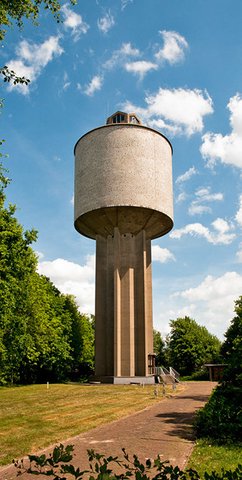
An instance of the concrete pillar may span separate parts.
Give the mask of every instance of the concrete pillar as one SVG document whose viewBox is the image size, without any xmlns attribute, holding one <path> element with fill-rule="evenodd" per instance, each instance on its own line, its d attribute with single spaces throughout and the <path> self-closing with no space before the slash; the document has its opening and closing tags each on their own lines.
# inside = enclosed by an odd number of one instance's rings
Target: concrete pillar
<svg viewBox="0 0 242 480">
<path fill-rule="evenodd" d="M 148 354 L 153 352 L 152 303 L 151 256 L 151 241 L 146 239 L 146 234 L 143 229 L 138 235 L 126 234 L 120 234 L 119 229 L 114 227 L 114 235 L 106 238 L 97 235 L 96 263 L 96 376 L 131 377 L 148 375 Z"/>
</svg>

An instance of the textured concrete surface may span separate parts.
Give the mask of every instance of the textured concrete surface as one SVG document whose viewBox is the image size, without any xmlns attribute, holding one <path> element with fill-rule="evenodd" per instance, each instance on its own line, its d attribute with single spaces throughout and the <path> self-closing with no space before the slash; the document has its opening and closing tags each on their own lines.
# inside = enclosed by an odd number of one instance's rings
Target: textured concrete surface
<svg viewBox="0 0 242 480">
<path fill-rule="evenodd" d="M 141 376 L 145 377 L 154 372 L 149 369 L 149 354 L 153 354 L 152 302 L 151 251 L 151 241 L 146 239 L 146 231 L 142 231 L 136 236 L 129 234 L 120 235 L 119 229 L 115 228 L 113 237 L 105 238 L 101 236 L 97 236 L 96 253 L 96 283 L 95 332 L 95 352 L 96 356 L 95 365 L 95 374 L 98 379 L 105 376 L 126 377 Z"/>
<path fill-rule="evenodd" d="M 131 233 L 135 234 L 144 228 L 151 239 L 160 236 L 172 229 L 173 207 L 172 182 L 172 149 L 170 143 L 162 134 L 145 126 L 128 124 L 108 125 L 96 129 L 89 132 L 78 141 L 75 148 L 75 227 L 81 233 L 95 239 L 97 234 L 106 236 L 113 233 L 113 227 L 118 227 L 121 233 Z"/>
<path fill-rule="evenodd" d="M 86 451 L 91 448 L 97 452 L 109 455 L 115 455 L 122 456 L 121 448 L 125 447 L 130 456 L 135 453 L 142 461 L 146 458 L 154 458 L 159 454 L 162 460 L 168 460 L 174 465 L 184 468 L 194 446 L 194 437 L 192 429 L 192 423 L 195 412 L 205 404 L 209 397 L 213 388 L 216 386 L 216 382 L 190 382 L 185 384 L 182 392 L 172 397 L 163 399 L 158 403 L 153 406 L 135 414 L 129 416 L 120 420 L 92 430 L 84 434 L 67 440 L 64 444 L 74 444 L 75 448 L 75 455 L 73 463 L 83 468 L 88 466 Z M 16 479 L 16 473 L 12 466 L 0 470 L 0 480 L 12 480 Z M 21 479 L 26 480 L 32 478 L 37 478 L 34 476 L 24 475 Z"/>
</svg>

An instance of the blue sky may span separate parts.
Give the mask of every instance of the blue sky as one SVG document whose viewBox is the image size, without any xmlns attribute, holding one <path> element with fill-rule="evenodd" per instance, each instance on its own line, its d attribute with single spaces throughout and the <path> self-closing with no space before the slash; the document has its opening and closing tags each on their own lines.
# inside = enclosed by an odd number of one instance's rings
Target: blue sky
<svg viewBox="0 0 242 480">
<path fill-rule="evenodd" d="M 82 312 L 94 313 L 94 284 L 95 242 L 80 236 L 73 228 L 73 174 L 74 164 L 73 149 L 76 142 L 85 132 L 106 123 L 106 118 L 117 110 L 135 111 L 145 124 L 160 131 L 169 138 L 173 146 L 174 210 L 174 228 L 169 234 L 153 242 L 153 311 L 154 325 L 164 336 L 169 330 L 169 321 L 180 316 L 189 315 L 221 339 L 233 316 L 234 301 L 242 294 L 242 242 L 241 238 L 242 216 L 241 170 L 242 164 L 242 0 L 169 0 L 79 0 L 79 5 L 71 7 L 67 2 L 62 9 L 63 24 L 56 24 L 48 12 L 42 11 L 38 28 L 26 22 L 21 32 L 15 27 L 8 31 L 0 52 L 2 65 L 8 64 L 15 72 L 31 79 L 30 87 L 2 85 L 4 104 L 1 121 L 5 152 L 9 154 L 7 165 L 12 182 L 8 190 L 8 201 L 18 204 L 17 217 L 26 229 L 35 227 L 40 235 L 34 248 L 39 252 L 39 271 L 50 277 L 61 291 L 74 294 Z"/>
</svg>

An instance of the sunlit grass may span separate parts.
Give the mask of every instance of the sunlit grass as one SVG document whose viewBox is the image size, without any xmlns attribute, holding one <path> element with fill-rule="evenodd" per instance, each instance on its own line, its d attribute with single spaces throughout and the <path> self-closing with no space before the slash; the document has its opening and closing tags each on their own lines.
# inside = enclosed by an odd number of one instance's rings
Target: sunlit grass
<svg viewBox="0 0 242 480">
<path fill-rule="evenodd" d="M 191 456 L 188 463 L 187 467 L 192 468 L 198 471 L 202 477 L 205 471 L 209 473 L 215 470 L 220 472 L 223 467 L 226 470 L 232 470 L 237 467 L 238 463 L 242 464 L 242 444 L 217 445 L 210 441 L 206 440 L 198 440 Z"/>
<path fill-rule="evenodd" d="M 159 385 L 159 394 L 157 398 L 154 394 L 154 386 L 126 385 L 128 386 L 108 385 L 52 384 L 47 390 L 47 385 L 36 385 L 12 388 L 0 388 L 0 441 L 1 445 L 0 456 L 0 466 L 10 463 L 13 458 L 19 458 L 27 454 L 32 453 L 49 445 L 59 442 L 103 424 L 116 420 L 129 414 L 148 407 L 161 400 L 162 389 Z"/>
</svg>

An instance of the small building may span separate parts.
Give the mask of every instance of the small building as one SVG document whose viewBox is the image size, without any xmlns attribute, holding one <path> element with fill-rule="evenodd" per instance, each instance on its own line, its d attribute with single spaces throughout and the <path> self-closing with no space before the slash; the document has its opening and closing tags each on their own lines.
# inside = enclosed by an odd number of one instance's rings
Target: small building
<svg viewBox="0 0 242 480">
<path fill-rule="evenodd" d="M 209 374 L 209 380 L 212 381 L 221 381 L 223 377 L 224 370 L 227 366 L 227 364 L 205 364 L 204 366 L 208 368 Z"/>
<path fill-rule="evenodd" d="M 142 123 L 135 113 L 128 113 L 120 111 L 118 111 L 114 113 L 114 114 L 107 118 L 106 124 L 109 125 L 111 124 L 128 123 L 134 124 L 141 125 Z"/>
</svg>

